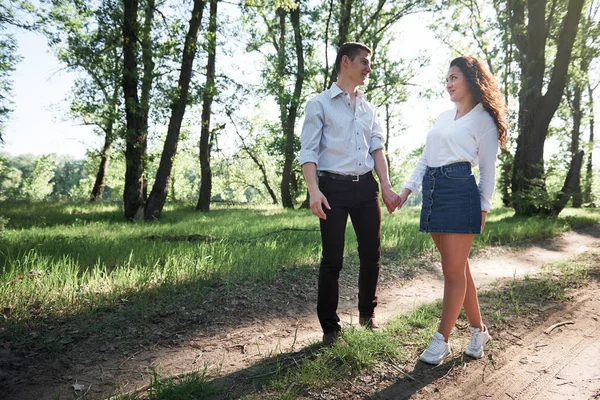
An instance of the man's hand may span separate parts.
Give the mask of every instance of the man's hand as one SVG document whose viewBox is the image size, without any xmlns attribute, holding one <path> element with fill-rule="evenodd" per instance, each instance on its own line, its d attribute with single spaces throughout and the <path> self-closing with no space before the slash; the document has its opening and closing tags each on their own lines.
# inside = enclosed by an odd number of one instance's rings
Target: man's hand
<svg viewBox="0 0 600 400">
<path fill-rule="evenodd" d="M 399 204 L 400 204 L 400 198 L 398 194 L 390 187 L 391 188 L 386 188 L 382 189 L 382 195 L 384 203 L 389 213 L 389 214 L 393 214 L 393 212 L 397 209 Z"/>
<path fill-rule="evenodd" d="M 331 209 L 326 198 L 320 190 L 316 190 L 315 192 L 309 192 L 311 213 L 324 220 L 328 218 L 327 217 L 323 209 L 323 205 L 329 210 Z"/>
<path fill-rule="evenodd" d="M 402 208 L 403 205 L 406 201 L 408 197 L 411 193 L 411 190 L 406 188 L 405 188 L 401 194 L 399 196 L 399 203 L 397 207 L 398 209 Z"/>
</svg>

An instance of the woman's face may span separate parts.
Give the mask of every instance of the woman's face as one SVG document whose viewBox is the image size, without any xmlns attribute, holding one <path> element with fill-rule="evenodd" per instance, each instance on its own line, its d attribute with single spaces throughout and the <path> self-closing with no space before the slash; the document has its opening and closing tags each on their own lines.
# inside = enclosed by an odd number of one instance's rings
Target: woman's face
<svg viewBox="0 0 600 400">
<path fill-rule="evenodd" d="M 469 88 L 468 83 L 464 75 L 461 71 L 457 66 L 452 66 L 449 70 L 447 76 L 447 81 L 446 88 L 450 96 L 451 101 L 458 103 L 470 100 L 472 96 Z"/>
</svg>

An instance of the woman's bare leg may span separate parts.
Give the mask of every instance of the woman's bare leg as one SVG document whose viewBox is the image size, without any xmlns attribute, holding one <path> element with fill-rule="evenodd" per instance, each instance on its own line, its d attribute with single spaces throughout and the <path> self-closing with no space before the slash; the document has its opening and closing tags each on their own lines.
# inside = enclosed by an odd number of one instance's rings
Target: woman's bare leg
<svg viewBox="0 0 600 400">
<path fill-rule="evenodd" d="M 466 265 L 466 274 L 467 286 L 465 298 L 463 303 L 467 317 L 471 326 L 483 330 L 483 325 L 478 299 L 477 290 L 472 277 L 470 269 L 470 264 L 468 259 Z"/>
<path fill-rule="evenodd" d="M 438 330 L 444 337 L 447 341 L 457 319 L 466 297 L 468 288 L 467 267 L 468 257 L 473 239 L 474 234 L 432 234 L 432 237 L 441 254 L 442 266 L 444 277 L 444 291 L 442 312 L 442 316 Z M 476 299 L 476 290 L 471 278 L 471 285 L 469 294 Z M 473 318 L 472 309 L 474 306 L 471 296 L 468 301 L 469 312 Z M 470 278 L 470 270 L 468 275 Z"/>
</svg>

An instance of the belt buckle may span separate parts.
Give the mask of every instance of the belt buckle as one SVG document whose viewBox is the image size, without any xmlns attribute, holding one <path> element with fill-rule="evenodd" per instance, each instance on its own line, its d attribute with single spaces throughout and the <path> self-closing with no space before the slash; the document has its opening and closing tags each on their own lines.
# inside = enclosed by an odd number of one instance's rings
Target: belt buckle
<svg viewBox="0 0 600 400">
<path fill-rule="evenodd" d="M 360 175 L 356 175 L 355 178 L 352 179 L 352 182 L 359 182 L 360 178 Z"/>
</svg>

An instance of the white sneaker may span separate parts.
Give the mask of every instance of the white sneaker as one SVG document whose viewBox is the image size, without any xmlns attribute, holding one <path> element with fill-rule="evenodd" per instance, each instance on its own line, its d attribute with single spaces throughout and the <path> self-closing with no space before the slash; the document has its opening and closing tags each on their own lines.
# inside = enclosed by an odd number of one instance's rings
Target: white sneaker
<svg viewBox="0 0 600 400">
<path fill-rule="evenodd" d="M 450 345 L 445 340 L 444 336 L 440 333 L 436 332 L 433 336 L 432 340 L 429 346 L 420 356 L 420 360 L 426 363 L 435 365 L 439 365 L 450 353 Z"/>
<path fill-rule="evenodd" d="M 489 333 L 485 325 L 483 333 L 479 328 L 472 327 L 470 328 L 472 335 L 471 339 L 465 350 L 465 354 L 477 359 L 482 358 L 484 354 L 484 350 L 485 344 L 489 342 L 492 338 Z"/>
</svg>

